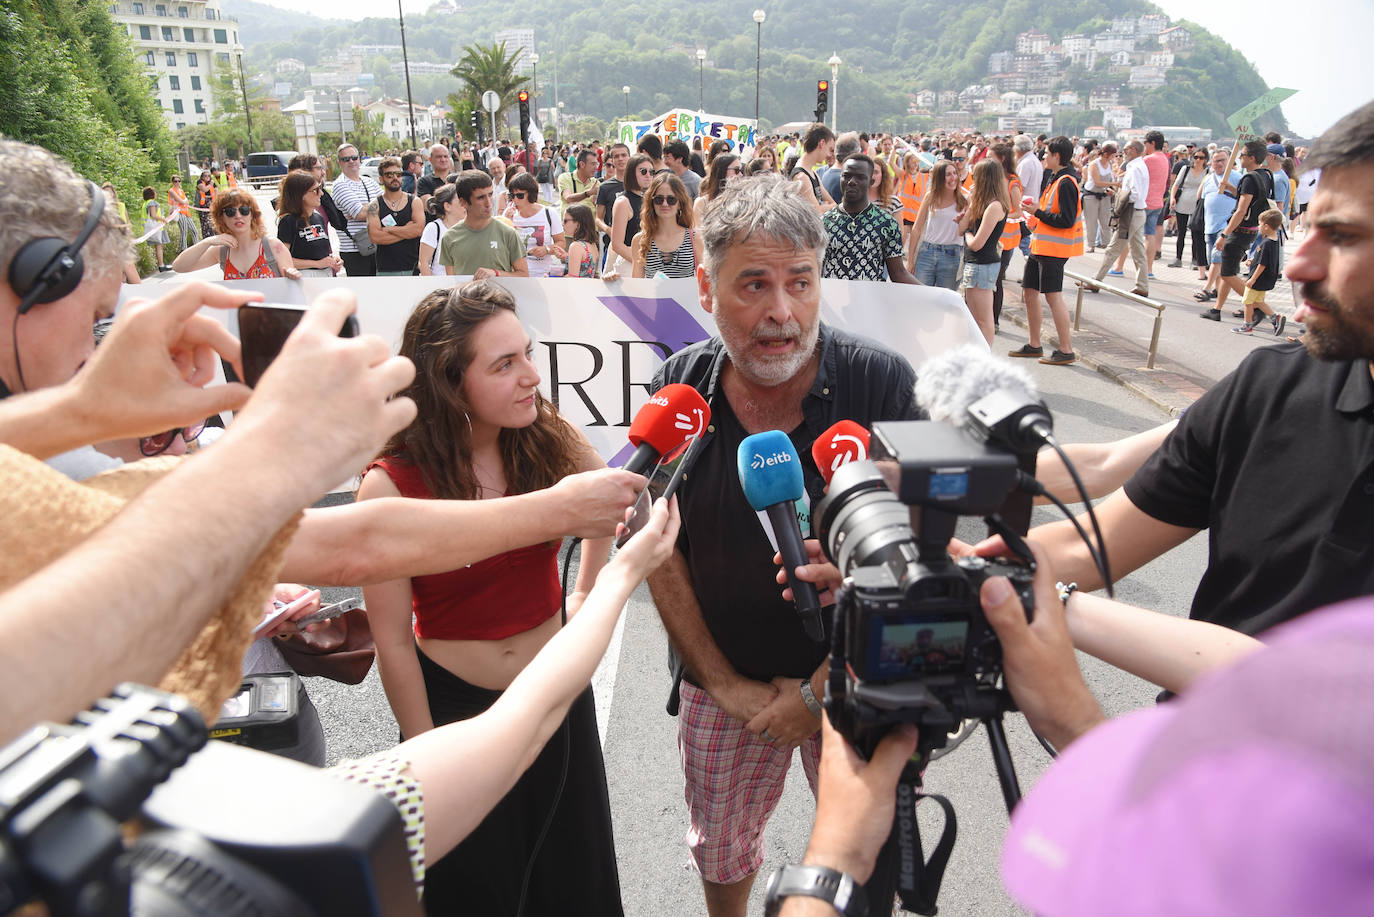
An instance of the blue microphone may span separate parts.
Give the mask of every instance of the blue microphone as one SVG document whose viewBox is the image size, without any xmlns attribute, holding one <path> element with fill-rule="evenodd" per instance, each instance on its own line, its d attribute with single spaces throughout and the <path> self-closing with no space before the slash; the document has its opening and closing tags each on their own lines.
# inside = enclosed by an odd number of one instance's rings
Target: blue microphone
<svg viewBox="0 0 1374 917">
<path fill-rule="evenodd" d="M 738 475 L 747 500 L 754 510 L 766 513 L 771 524 L 797 609 L 808 637 L 819 643 L 826 642 L 818 594 L 814 584 L 796 579 L 795 568 L 808 563 L 794 503 L 804 495 L 803 471 L 798 453 L 785 433 L 774 430 L 748 436 L 740 444 L 737 455 Z"/>
</svg>

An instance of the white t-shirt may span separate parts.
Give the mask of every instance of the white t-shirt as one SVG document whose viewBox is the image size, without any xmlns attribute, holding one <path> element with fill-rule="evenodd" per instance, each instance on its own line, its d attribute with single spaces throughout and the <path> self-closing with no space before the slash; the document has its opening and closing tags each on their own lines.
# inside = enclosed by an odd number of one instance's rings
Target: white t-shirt
<svg viewBox="0 0 1374 917">
<path fill-rule="evenodd" d="M 446 274 L 446 269 L 439 261 L 439 248 L 442 235 L 449 227 L 445 226 L 441 220 L 435 219 L 428 222 L 421 236 L 421 245 L 430 245 L 433 249 L 431 268 L 431 273 L 435 275 L 442 275 Z"/>
<path fill-rule="evenodd" d="M 548 247 L 552 245 L 554 236 L 561 227 L 550 208 L 540 205 L 538 210 L 529 217 L 521 216 L 517 210 L 512 217 L 512 224 L 523 240 L 527 252 L 538 246 Z M 561 263 L 552 253 L 538 258 L 531 254 L 526 256 L 530 277 L 547 277 L 553 265 Z"/>
</svg>

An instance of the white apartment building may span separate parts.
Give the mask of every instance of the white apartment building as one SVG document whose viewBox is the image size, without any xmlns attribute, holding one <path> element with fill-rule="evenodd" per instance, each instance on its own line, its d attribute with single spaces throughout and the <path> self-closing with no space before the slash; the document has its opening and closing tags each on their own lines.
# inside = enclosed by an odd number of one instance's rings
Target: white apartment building
<svg viewBox="0 0 1374 917">
<path fill-rule="evenodd" d="M 529 56 L 535 53 L 533 29 L 507 29 L 498 31 L 494 34 L 494 42 L 498 45 L 504 42 L 507 55 L 515 53 L 514 65 L 516 72 L 522 74 L 528 73 L 534 68 Z"/>
<path fill-rule="evenodd" d="M 191 124 L 206 124 L 215 113 L 212 86 L 227 72 L 237 79 L 239 63 L 243 50 L 239 40 L 237 20 L 223 15 L 217 0 L 120 0 L 109 6 L 113 18 L 124 26 L 131 37 L 137 56 L 149 75 L 151 85 L 168 126 L 175 130 Z"/>
<path fill-rule="evenodd" d="M 371 116 L 381 113 L 383 117 L 383 131 L 398 142 L 410 142 L 410 107 L 405 99 L 382 99 L 365 106 L 365 110 Z M 417 103 L 414 108 L 415 128 L 417 142 L 422 142 L 437 136 L 432 109 Z"/>
</svg>

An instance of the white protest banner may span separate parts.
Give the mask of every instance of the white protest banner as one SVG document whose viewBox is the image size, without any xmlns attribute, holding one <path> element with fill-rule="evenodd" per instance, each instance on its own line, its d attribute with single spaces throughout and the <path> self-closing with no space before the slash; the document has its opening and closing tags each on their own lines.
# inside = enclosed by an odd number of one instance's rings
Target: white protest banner
<svg viewBox="0 0 1374 917">
<path fill-rule="evenodd" d="M 627 144 L 633 151 L 640 138 L 649 133 L 655 134 L 667 142 L 681 139 L 691 146 L 693 138 L 700 137 L 706 151 L 715 140 L 722 139 L 731 143 L 731 150 L 746 160 L 752 158 L 756 141 L 757 122 L 753 119 L 737 118 L 701 113 L 686 109 L 673 109 L 649 121 L 621 121 L 618 127 L 618 141 Z"/>
<path fill-rule="evenodd" d="M 654 373 L 669 354 L 714 335 L 714 321 L 700 304 L 695 280 L 627 279 L 609 283 L 598 280 L 501 278 L 498 282 L 515 296 L 521 320 L 533 340 L 544 391 L 573 423 L 581 425 L 595 447 L 610 464 L 622 464 L 632 451 L 625 437 L 633 417 L 646 400 Z M 905 356 L 918 369 L 928 359 L 951 348 L 984 340 L 963 301 L 952 291 L 934 287 L 829 279 L 822 281 L 821 321 L 874 340 Z M 399 278 L 340 278 L 233 280 L 226 285 L 263 291 L 267 303 L 307 304 L 324 290 L 343 287 L 357 295 L 360 330 L 380 336 L 396 350 L 406 321 L 416 303 L 435 288 L 447 288 L 467 278 L 423 277 Z M 235 313 L 206 309 L 208 313 L 238 333 Z M 149 286 L 123 287 L 120 298 L 147 297 Z"/>
</svg>

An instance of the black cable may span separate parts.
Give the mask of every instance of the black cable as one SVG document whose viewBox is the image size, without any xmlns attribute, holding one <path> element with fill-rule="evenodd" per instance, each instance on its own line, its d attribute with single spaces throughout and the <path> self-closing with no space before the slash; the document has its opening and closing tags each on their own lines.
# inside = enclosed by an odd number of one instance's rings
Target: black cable
<svg viewBox="0 0 1374 917">
<path fill-rule="evenodd" d="M 1098 551 L 1095 558 L 1098 569 L 1103 579 L 1105 590 L 1109 598 L 1114 598 L 1114 589 L 1104 539 L 1091 500 L 1081 479 L 1066 453 L 1052 434 L 1048 434 L 1045 438 L 1046 442 L 1056 451 L 1072 479 L 1085 505 L 1098 545 Z M 1088 541 L 1084 535 L 1085 544 Z"/>
<path fill-rule="evenodd" d="M 27 387 L 24 378 L 17 342 L 17 324 L 20 314 L 17 310 L 13 320 L 11 334 L 14 360 L 18 378 L 20 392 L 27 392 Z"/>
<path fill-rule="evenodd" d="M 534 865 L 554 819 L 566 784 L 569 769 L 571 740 L 567 715 L 560 726 L 563 741 L 563 757 L 559 779 L 547 817 L 532 848 L 522 881 L 515 917 L 522 917 Z M 563 555 L 562 592 L 560 609 L 561 613 L 561 625 L 566 628 L 567 620 L 567 606 L 568 584 L 572 553 L 582 542 L 582 538 L 574 538 L 568 545 Z"/>
<path fill-rule="evenodd" d="M 1047 499 L 1055 505 L 1072 524 L 1088 550 L 1093 561 L 1099 572 L 1105 579 L 1106 575 L 1104 571 L 1105 564 L 1103 559 L 1084 529 L 1067 505 L 1047 490 L 1042 493 Z M 1110 583 L 1108 589 L 1110 595 Z"/>
</svg>

